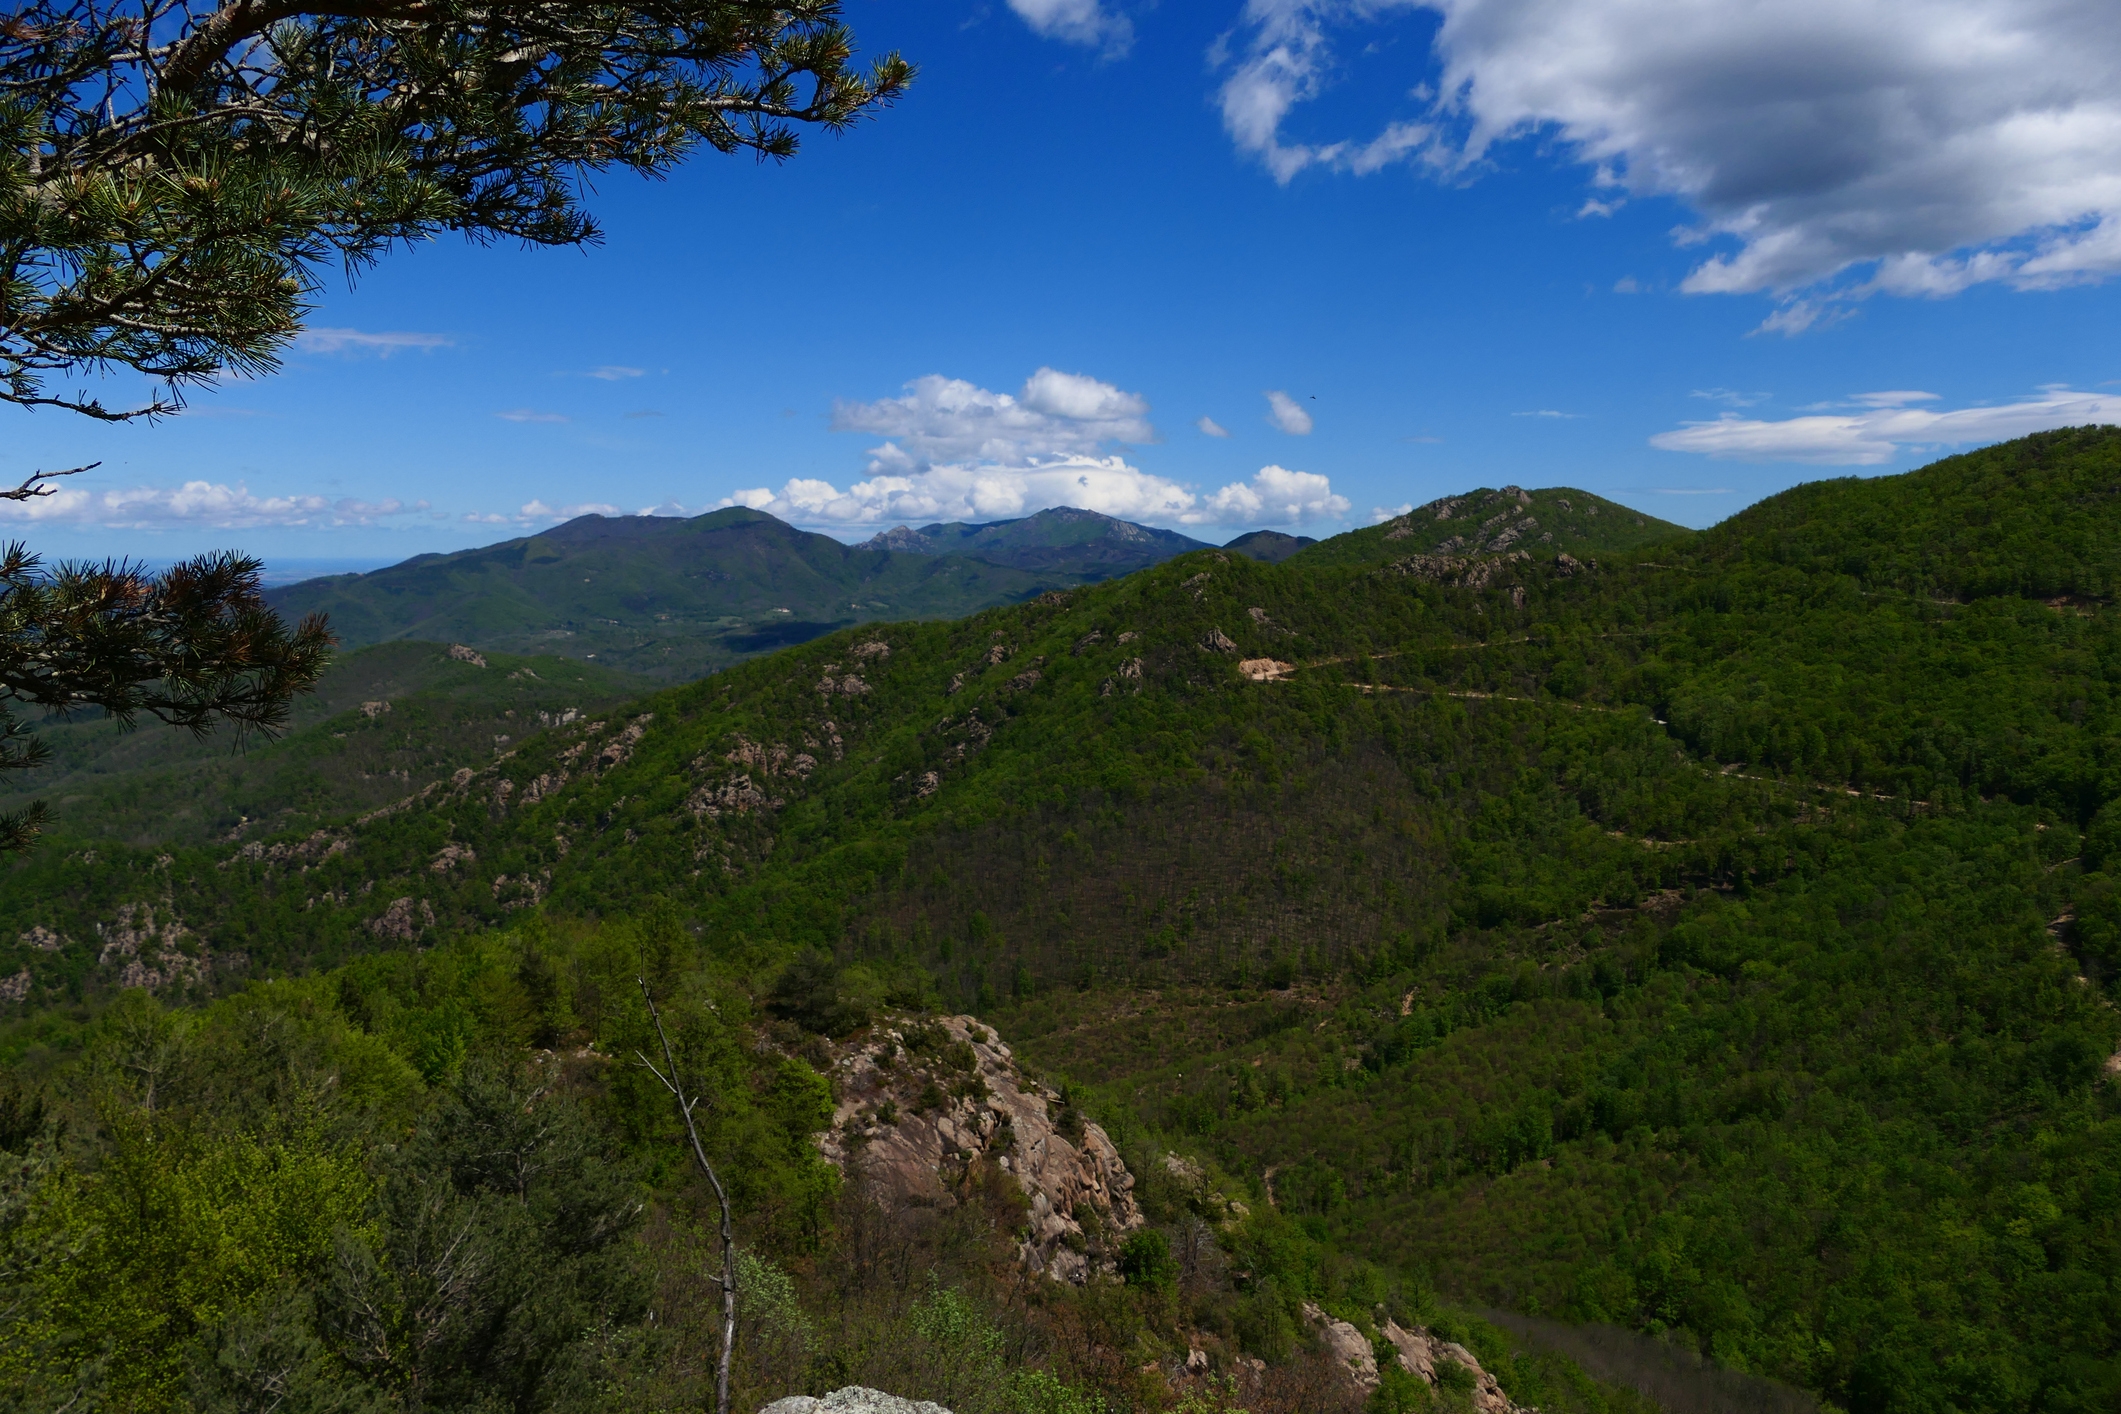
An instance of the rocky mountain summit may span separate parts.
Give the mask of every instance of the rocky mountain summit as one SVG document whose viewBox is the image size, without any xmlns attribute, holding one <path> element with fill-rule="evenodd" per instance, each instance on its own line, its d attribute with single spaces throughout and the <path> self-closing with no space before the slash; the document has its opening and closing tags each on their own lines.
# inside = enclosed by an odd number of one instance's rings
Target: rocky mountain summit
<svg viewBox="0 0 2121 1414">
<path fill-rule="evenodd" d="M 1113 1266 L 1106 1249 L 1145 1220 L 1132 1194 L 1134 1180 L 1106 1132 L 1020 1068 L 1008 1046 L 974 1018 L 960 1014 L 923 1022 L 906 1019 L 882 1022 L 835 1048 L 830 1070 L 839 1098 L 832 1126 L 819 1140 L 824 1157 L 850 1175 L 859 1174 L 895 1202 L 947 1206 L 975 1163 L 988 1160 L 1015 1178 L 1030 1204 L 1029 1233 L 1019 1253 L 1028 1268 L 1079 1285 Z"/>
</svg>

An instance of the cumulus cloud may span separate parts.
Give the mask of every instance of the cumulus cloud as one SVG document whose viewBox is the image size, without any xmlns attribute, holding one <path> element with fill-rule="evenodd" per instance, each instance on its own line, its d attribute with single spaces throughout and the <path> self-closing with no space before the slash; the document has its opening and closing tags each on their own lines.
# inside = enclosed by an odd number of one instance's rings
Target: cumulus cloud
<svg viewBox="0 0 2121 1414">
<path fill-rule="evenodd" d="M 1938 401 L 1932 393 L 1897 391 L 1857 395 L 1839 410 L 1779 420 L 1750 419 L 1729 412 L 1712 421 L 1691 422 L 1650 438 L 1651 445 L 1663 450 L 1694 453 L 1727 460 L 1861 466 L 1884 464 L 1913 448 L 1944 448 L 2006 440 L 2042 430 L 2075 425 L 2121 422 L 2121 396 L 2052 388 L 2012 403 L 1945 410 L 1921 405 Z"/>
<path fill-rule="evenodd" d="M 1249 483 L 1231 483 L 1206 498 L 1197 508 L 1178 517 L 1183 524 L 1300 524 L 1319 519 L 1341 519 L 1352 508 L 1349 500 L 1332 492 L 1327 476 L 1270 465 L 1261 468 Z"/>
<path fill-rule="evenodd" d="M 1063 457 L 1027 466 L 938 465 L 911 476 L 876 476 L 853 484 L 844 491 L 821 479 L 792 478 L 777 492 L 765 487 L 740 490 L 720 504 L 744 506 L 799 523 L 828 526 L 855 526 L 883 523 L 1012 519 L 1057 506 L 1080 507 L 1127 520 L 1190 525 L 1284 525 L 1345 516 L 1351 503 L 1332 492 L 1328 477 L 1269 465 L 1245 482 L 1233 482 L 1204 497 L 1175 482 L 1130 465 L 1121 457 Z"/>
<path fill-rule="evenodd" d="M 409 349 L 426 350 L 453 346 L 453 339 L 443 334 L 406 331 L 365 331 L 349 328 L 310 328 L 297 333 L 294 343 L 297 350 L 308 353 L 386 356 Z"/>
<path fill-rule="evenodd" d="M 1015 395 L 992 392 L 964 380 L 928 375 L 906 384 L 904 397 L 869 402 L 840 402 L 834 406 L 832 430 L 868 433 L 891 439 L 873 452 L 872 471 L 909 471 L 921 464 L 976 460 L 1011 464 L 1035 458 L 1091 455 L 1108 443 L 1142 444 L 1157 441 L 1146 399 L 1091 377 L 1041 367 Z"/>
<path fill-rule="evenodd" d="M 1413 509 L 1413 503 L 1408 502 L 1396 507 L 1373 507 L 1371 514 L 1372 524 L 1379 524 L 1410 513 Z"/>
<path fill-rule="evenodd" d="M 1203 416 L 1196 420 L 1196 427 L 1202 434 L 1217 438 L 1226 438 L 1231 435 L 1226 429 L 1209 417 Z"/>
<path fill-rule="evenodd" d="M 1040 368 L 1015 395 L 994 392 L 965 381 L 931 375 L 907 383 L 903 397 L 835 405 L 832 427 L 886 437 L 869 451 L 866 475 L 845 488 L 820 478 L 792 478 L 777 490 L 764 486 L 739 490 L 719 504 L 747 506 L 799 524 L 847 528 L 883 523 L 1017 518 L 1056 506 L 1080 507 L 1127 520 L 1174 524 L 1286 524 L 1346 513 L 1348 502 L 1332 493 L 1327 477 L 1271 466 L 1207 495 L 1131 464 L 1119 447 L 1157 441 L 1146 398 L 1090 376 Z"/>
<path fill-rule="evenodd" d="M 1269 405 L 1267 420 L 1280 431 L 1292 435 L 1301 436 L 1311 434 L 1315 422 L 1307 410 L 1284 391 L 1275 390 L 1264 393 Z"/>
<path fill-rule="evenodd" d="M 1768 5 L 1719 0 L 1249 0 L 1237 31 L 1218 47 L 1227 68 L 1219 96 L 1228 134 L 1284 183 L 1312 165 L 1358 172 L 1408 160 L 1448 174 L 1468 171 L 1499 141 L 1534 134 L 1555 138 L 1591 169 L 1590 215 L 1631 196 L 1676 196 L 1700 215 L 1682 242 L 1725 241 L 1686 277 L 1684 291 L 1791 295 L 1831 285 L 1833 298 L 1800 300 L 1764 329 L 1793 334 L 1832 317 L 1836 301 L 1882 293 L 1943 297 L 1985 281 L 2042 289 L 2121 273 L 2121 33 L 2103 0 L 2047 0 L 2008 6 L 1981 0 L 1797 0 Z M 1333 43 L 1338 30 L 1422 9 L 1441 17 L 1418 121 L 1390 121 L 1369 141 L 1306 142 L 1288 137 L 1292 111 L 1324 90 L 1339 66 Z"/>
<path fill-rule="evenodd" d="M 176 487 L 137 487 L 97 491 L 66 484 L 45 496 L 19 502 L 0 502 L 0 523 L 152 530 L 185 527 L 221 529 L 370 526 L 394 518 L 428 511 L 429 503 L 424 500 L 408 504 L 394 498 L 378 501 L 310 495 L 256 496 L 244 485 L 193 480 Z"/>
<path fill-rule="evenodd" d="M 1131 20 L 1127 16 L 1108 9 L 1098 0 L 1008 0 L 1009 7 L 1040 37 L 1102 50 L 1107 57 L 1119 57 L 1131 47 L 1133 36 Z"/>
<path fill-rule="evenodd" d="M 933 465 L 903 474 L 873 475 L 842 490 L 821 479 L 791 478 L 777 493 L 764 487 L 739 491 L 723 504 L 744 505 L 800 524 L 853 526 L 884 522 L 979 521 L 1016 518 L 1053 506 L 1074 506 L 1129 520 L 1173 521 L 1194 509 L 1197 499 L 1182 486 L 1129 465 L 1123 457 L 1070 455 L 1015 465 L 969 462 Z"/>
</svg>

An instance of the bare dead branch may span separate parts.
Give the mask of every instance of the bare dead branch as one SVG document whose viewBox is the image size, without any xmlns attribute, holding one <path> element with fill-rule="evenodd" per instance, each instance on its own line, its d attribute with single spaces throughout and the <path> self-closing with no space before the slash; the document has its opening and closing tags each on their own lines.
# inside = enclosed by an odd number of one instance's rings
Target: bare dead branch
<svg viewBox="0 0 2121 1414">
<path fill-rule="evenodd" d="M 728 1414 L 730 1399 L 730 1380 L 737 1322 L 737 1289 L 732 1214 L 727 1192 L 707 1157 L 692 1114 L 700 1097 L 687 1097 L 682 1088 L 674 1052 L 645 978 L 637 978 L 651 1019 L 658 1034 L 668 1072 L 660 1070 L 646 1057 L 637 1052 L 637 1059 L 671 1092 L 684 1123 L 694 1160 L 714 1190 L 720 1207 L 722 1259 L 720 1281 L 723 1320 L 716 1386 L 716 1414 Z"/>
</svg>

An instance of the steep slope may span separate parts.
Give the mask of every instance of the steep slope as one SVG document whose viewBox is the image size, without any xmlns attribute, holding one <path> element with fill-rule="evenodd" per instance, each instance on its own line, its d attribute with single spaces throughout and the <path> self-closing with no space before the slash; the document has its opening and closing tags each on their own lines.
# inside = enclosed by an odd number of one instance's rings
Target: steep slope
<svg viewBox="0 0 2121 1414">
<path fill-rule="evenodd" d="M 903 525 L 877 535 L 866 546 L 901 553 L 940 555 L 959 554 L 1053 578 L 1057 584 L 1085 583 L 1120 576 L 1207 545 L 1169 530 L 1138 525 L 1084 509 L 1060 506 L 1020 519 L 979 524 L 939 523 L 915 529 Z"/>
<path fill-rule="evenodd" d="M 1227 1239 L 1246 1286 L 1227 1320 L 1248 1349 L 1286 1350 L 1311 1294 L 1370 1310 L 1332 1254 L 1362 1253 L 1494 1305 L 1627 1325 L 1804 1385 L 1852 1411 L 2097 1409 L 2121 1395 L 2121 1095 L 2105 1072 L 2121 1044 L 2120 623 L 2110 606 L 2117 429 L 2029 438 L 1898 477 L 1799 488 L 1710 533 L 1631 552 L 1552 531 L 1536 495 L 1412 521 L 1449 535 L 1323 543 L 1277 566 L 1216 550 L 952 623 L 899 623 L 843 632 L 542 735 L 368 817 L 249 850 L 48 852 L 12 866 L 0 891 L 1 971 L 31 1010 L 104 997 L 126 975 L 178 989 L 226 971 L 296 969 L 388 946 L 477 936 L 532 915 L 585 919 L 659 899 L 693 923 L 708 964 L 765 979 L 801 947 L 830 952 L 851 1010 L 891 979 L 977 1013 L 1041 1070 L 1066 1077 L 1116 1143 L 1182 1146 L 1221 1171 L 1255 1216 Z"/>
<path fill-rule="evenodd" d="M 743 657 L 806 640 L 837 626 L 879 618 L 947 617 L 1029 596 L 1054 578 L 962 556 L 908 556 L 847 545 L 738 507 L 691 519 L 583 516 L 541 534 L 455 554 L 422 556 L 371 574 L 329 577 L 271 591 L 267 598 L 286 615 L 326 612 L 344 644 L 356 646 L 402 638 L 461 641 L 487 650 L 555 653 L 666 679 L 695 677 Z"/>
<path fill-rule="evenodd" d="M 1537 556 L 1566 553 L 1580 558 L 1629 550 L 1690 535 L 1686 529 L 1597 496 L 1568 487 L 1527 490 L 1513 486 L 1440 498 L 1394 519 L 1329 539 L 1302 551 L 1302 563 L 1309 565 L 1382 565 L 1417 554 L 1446 555 L 1495 554 L 1514 548 Z"/>
<path fill-rule="evenodd" d="M 127 732 L 108 720 L 44 721 L 36 733 L 51 749 L 50 763 L 11 782 L 0 809 L 15 809 L 33 798 L 47 802 L 55 836 L 156 845 L 197 845 L 301 827 L 373 807 L 469 765 L 484 765 L 500 742 L 537 732 L 546 721 L 580 715 L 647 690 L 651 682 L 609 669 L 547 656 L 482 655 L 459 646 L 401 640 L 340 656 L 313 693 L 298 700 L 285 736 L 238 741 L 223 733 L 201 739 L 153 727 Z"/>
</svg>

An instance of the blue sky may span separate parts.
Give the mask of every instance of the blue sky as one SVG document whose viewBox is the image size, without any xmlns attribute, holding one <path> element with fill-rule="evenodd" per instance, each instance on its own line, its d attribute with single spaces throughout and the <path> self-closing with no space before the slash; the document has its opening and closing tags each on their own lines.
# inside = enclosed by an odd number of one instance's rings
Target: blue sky
<svg viewBox="0 0 2121 1414">
<path fill-rule="evenodd" d="M 923 71 L 901 106 L 776 168 L 704 153 L 663 184 L 606 176 L 592 200 L 608 239 L 584 252 L 426 244 L 326 293 L 283 373 L 198 394 L 181 418 L 110 429 L 61 412 L 3 409 L 5 473 L 101 460 L 52 502 L 12 514 L 50 555 L 177 555 L 235 545 L 280 561 L 387 560 L 519 535 L 583 507 L 692 512 L 742 502 L 853 540 L 905 519 L 992 518 L 1075 502 L 1220 541 L 1262 524 L 1326 535 L 1477 484 L 1573 485 L 1697 526 L 1803 479 L 1893 471 L 2040 426 L 2121 419 L 2121 120 L 2111 84 L 2121 47 L 2093 5 L 1986 6 L 1963 0 L 1742 4 L 1726 0 L 1440 0 L 1430 5 L 1296 0 L 1120 6 L 1101 0 L 852 4 L 847 14 L 865 48 L 901 48 Z"/>
</svg>

